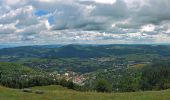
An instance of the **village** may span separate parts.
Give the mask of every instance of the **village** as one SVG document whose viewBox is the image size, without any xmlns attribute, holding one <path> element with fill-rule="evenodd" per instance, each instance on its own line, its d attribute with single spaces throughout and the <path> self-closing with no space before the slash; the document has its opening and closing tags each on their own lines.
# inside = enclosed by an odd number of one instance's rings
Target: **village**
<svg viewBox="0 0 170 100">
<path fill-rule="evenodd" d="M 77 73 L 72 71 L 67 71 L 64 73 L 60 73 L 56 71 L 49 74 L 49 75 L 55 79 L 57 78 L 58 79 L 63 79 L 67 81 L 70 81 L 77 85 L 81 86 L 85 85 L 85 81 L 89 79 L 89 77 L 82 74 Z"/>
</svg>

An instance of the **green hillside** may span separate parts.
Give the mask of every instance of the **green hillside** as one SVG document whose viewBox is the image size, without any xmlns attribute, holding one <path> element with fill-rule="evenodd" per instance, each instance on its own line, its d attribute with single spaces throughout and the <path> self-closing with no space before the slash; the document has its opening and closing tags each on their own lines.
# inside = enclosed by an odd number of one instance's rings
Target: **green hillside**
<svg viewBox="0 0 170 100">
<path fill-rule="evenodd" d="M 1 62 L 0 65 L 0 85 L 1 85 L 12 88 L 22 88 L 36 86 L 48 85 L 53 83 L 54 82 L 52 77 L 50 77 L 47 73 L 40 70 L 35 70 L 28 67 L 24 66 L 20 64 L 14 63 Z"/>
<path fill-rule="evenodd" d="M 41 87 L 36 87 L 32 88 L 32 91 L 34 92 L 30 93 L 22 92 L 22 90 L 11 89 L 2 87 L 0 87 L 0 100 L 96 100 L 94 99 L 101 100 L 170 100 L 170 90 L 159 91 L 145 92 L 138 92 L 120 93 L 104 93 L 86 92 L 79 92 L 67 89 L 60 86 L 45 86 Z M 38 90 L 44 91 L 44 94 L 35 94 L 35 91 Z"/>
<path fill-rule="evenodd" d="M 15 74 L 19 75 L 26 74 L 34 74 L 37 72 L 32 69 L 24 66 L 20 64 L 15 63 L 1 62 L 0 65 L 0 72 L 1 74 L 10 75 L 8 74 L 12 75 L 16 75 Z"/>
</svg>

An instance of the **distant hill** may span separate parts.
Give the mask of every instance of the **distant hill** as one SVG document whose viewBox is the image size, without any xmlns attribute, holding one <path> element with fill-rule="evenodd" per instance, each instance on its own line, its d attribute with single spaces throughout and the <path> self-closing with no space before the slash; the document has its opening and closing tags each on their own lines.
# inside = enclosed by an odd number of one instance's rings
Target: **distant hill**
<svg viewBox="0 0 170 100">
<path fill-rule="evenodd" d="M 96 57 L 113 56 L 117 56 L 133 54 L 156 54 L 162 56 L 170 56 L 170 46 L 168 45 L 73 45 L 57 46 L 49 45 L 51 46 L 46 45 L 44 46 L 24 46 L 20 47 L 8 48 L 0 49 L 0 54 L 1 58 L 5 56 L 5 57 L 16 58 L 26 58 L 30 57 L 39 58 L 69 58 L 73 57 L 86 58 Z"/>
<path fill-rule="evenodd" d="M 18 47 L 15 45 L 0 45 L 0 49 L 7 48 Z"/>
</svg>

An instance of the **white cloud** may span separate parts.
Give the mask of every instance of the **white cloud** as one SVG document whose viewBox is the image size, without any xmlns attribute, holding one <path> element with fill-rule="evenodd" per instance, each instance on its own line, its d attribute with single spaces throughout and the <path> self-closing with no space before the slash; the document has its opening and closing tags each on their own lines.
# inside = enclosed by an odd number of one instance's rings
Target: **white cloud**
<svg viewBox="0 0 170 100">
<path fill-rule="evenodd" d="M 41 2 L 54 2 L 56 0 L 38 0 Z"/>
<path fill-rule="evenodd" d="M 33 14 L 34 12 L 34 8 L 31 6 L 26 6 L 22 8 L 18 8 L 13 10 L 13 9 L 6 13 L 1 15 L 0 18 L 0 24 L 7 24 L 12 23 L 18 21 L 20 22 L 17 24 L 22 25 L 29 25 L 37 23 L 37 19 L 35 15 Z"/>
<path fill-rule="evenodd" d="M 17 28 L 15 26 L 16 23 L 13 23 L 9 24 L 5 24 L 7 25 L 0 24 L 0 35 L 3 34 L 10 34 L 15 33 L 15 32 Z"/>
<path fill-rule="evenodd" d="M 142 26 L 141 31 L 144 32 L 153 32 L 155 30 L 155 26 L 153 24 L 150 24 Z"/>
<path fill-rule="evenodd" d="M 68 1 L 60 0 L 0 0 L 0 43 L 5 42 L 20 42 L 49 43 L 74 43 L 78 42 L 81 43 L 85 42 L 92 43 L 140 43 L 148 42 L 146 43 L 155 42 L 155 43 L 162 42 L 170 42 L 170 23 L 169 25 L 170 19 L 170 0 L 66 0 Z M 47 14 L 40 16 L 34 13 L 40 10 L 45 11 Z"/>
<path fill-rule="evenodd" d="M 107 3 L 112 4 L 116 2 L 116 0 L 95 0 L 96 2 L 103 3 Z"/>
<path fill-rule="evenodd" d="M 45 31 L 50 29 L 51 27 L 48 22 L 47 20 L 41 20 L 39 23 L 34 25 L 28 26 L 22 29 L 20 29 L 19 33 L 22 34 L 26 35 L 25 36 L 29 35 L 27 36 L 34 34 L 32 35 L 36 34 L 35 35 L 40 33 L 41 31 Z"/>
</svg>

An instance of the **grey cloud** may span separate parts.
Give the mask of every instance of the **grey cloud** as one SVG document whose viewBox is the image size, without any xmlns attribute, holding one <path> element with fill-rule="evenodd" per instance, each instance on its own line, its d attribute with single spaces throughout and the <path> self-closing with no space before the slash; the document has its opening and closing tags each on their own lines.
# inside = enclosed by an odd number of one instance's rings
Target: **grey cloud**
<svg viewBox="0 0 170 100">
<path fill-rule="evenodd" d="M 128 16 L 127 13 L 127 8 L 126 3 L 122 0 L 118 0 L 113 4 L 96 4 L 96 8 L 92 11 L 92 15 L 97 16 L 102 16 L 114 18 L 119 19 L 124 18 Z"/>
<path fill-rule="evenodd" d="M 127 9 L 126 5 L 122 0 L 118 0 L 116 3 L 112 4 L 101 4 L 93 2 L 91 5 L 86 5 L 87 2 L 76 3 L 74 2 L 70 4 L 63 3 L 58 2 L 58 4 L 56 4 L 55 11 L 53 15 L 53 16 L 55 19 L 55 25 L 53 29 L 57 30 L 72 29 L 92 30 L 107 30 L 113 22 L 117 20 L 117 19 L 121 19 L 127 17 Z M 88 6 L 91 6 L 95 8 L 89 9 L 85 8 Z"/>
<path fill-rule="evenodd" d="M 0 24 L 8 24 L 13 23 L 17 21 L 19 21 L 18 25 L 25 26 L 35 24 L 37 23 L 37 19 L 35 15 L 33 13 L 33 9 L 35 9 L 31 6 L 26 6 L 22 8 L 18 8 L 14 10 L 13 9 L 6 13 L 1 15 L 0 18 Z"/>
<path fill-rule="evenodd" d="M 51 2 L 43 2 L 39 0 L 16 0 L 16 2 L 10 2 L 10 0 L 0 0 L 0 38 L 1 36 L 0 42 L 7 40 L 20 41 L 45 42 L 80 42 L 84 41 L 95 42 L 101 43 L 103 42 L 114 43 L 115 41 L 132 42 L 158 42 L 165 38 L 165 37 L 170 38 L 170 23 L 169 25 L 170 19 L 170 0 L 129 0 L 134 2 L 128 3 L 128 0 L 118 0 L 113 4 L 106 4 L 94 2 L 90 0 L 89 1 L 69 0 L 66 1 L 62 0 L 54 0 Z M 151 31 L 142 31 L 142 27 L 147 25 L 152 23 L 155 27 L 155 29 Z M 48 15 L 38 16 L 34 14 L 37 10 L 44 10 L 48 12 Z M 52 17 L 54 22 L 50 25 L 48 21 L 48 17 Z M 10 36 L 9 40 L 7 38 L 6 40 L 7 36 Z M 165 41 L 169 42 L 169 40 L 168 39 Z M 133 5 L 137 4 L 137 6 Z"/>
<path fill-rule="evenodd" d="M 137 14 L 136 18 L 135 18 L 137 21 L 138 22 L 158 24 L 160 24 L 160 22 L 168 20 L 170 20 L 170 12 L 169 14 L 170 8 L 170 1 L 168 0 L 149 0 L 148 2 L 149 4 L 142 7 L 141 8 Z"/>
</svg>

